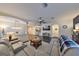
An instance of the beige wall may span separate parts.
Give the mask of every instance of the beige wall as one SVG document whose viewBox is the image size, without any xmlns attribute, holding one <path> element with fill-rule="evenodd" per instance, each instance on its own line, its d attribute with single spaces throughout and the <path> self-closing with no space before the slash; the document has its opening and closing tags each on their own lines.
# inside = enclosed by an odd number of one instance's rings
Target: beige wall
<svg viewBox="0 0 79 59">
<path fill-rule="evenodd" d="M 64 13 L 58 17 L 53 20 L 52 21 L 52 26 L 54 24 L 58 24 L 59 26 L 60 31 L 59 29 L 60 34 L 59 32 L 60 35 L 63 34 L 70 36 L 71 36 L 73 27 L 73 18 L 75 18 L 78 14 L 78 12 L 72 12 L 74 13 L 68 12 L 66 13 Z M 67 25 L 67 29 L 63 29 L 63 25 Z"/>
</svg>

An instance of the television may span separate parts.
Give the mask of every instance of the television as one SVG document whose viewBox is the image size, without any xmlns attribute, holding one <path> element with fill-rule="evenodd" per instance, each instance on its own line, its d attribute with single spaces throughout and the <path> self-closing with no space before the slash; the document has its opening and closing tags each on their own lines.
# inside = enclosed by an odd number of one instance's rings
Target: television
<svg viewBox="0 0 79 59">
<path fill-rule="evenodd" d="M 45 26 L 44 25 L 43 30 L 50 30 L 50 26 Z"/>
</svg>

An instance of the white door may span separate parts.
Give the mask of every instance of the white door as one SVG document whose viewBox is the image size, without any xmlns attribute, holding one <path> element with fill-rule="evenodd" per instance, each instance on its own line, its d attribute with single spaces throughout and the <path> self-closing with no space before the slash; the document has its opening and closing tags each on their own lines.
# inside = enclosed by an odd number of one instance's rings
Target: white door
<svg viewBox="0 0 79 59">
<path fill-rule="evenodd" d="M 52 26 L 52 37 L 59 37 L 59 25 L 55 24 L 53 25 Z"/>
</svg>

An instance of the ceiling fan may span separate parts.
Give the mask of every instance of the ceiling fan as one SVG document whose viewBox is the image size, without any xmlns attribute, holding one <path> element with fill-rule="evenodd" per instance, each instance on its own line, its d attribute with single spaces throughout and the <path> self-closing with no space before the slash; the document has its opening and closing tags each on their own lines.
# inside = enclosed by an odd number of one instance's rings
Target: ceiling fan
<svg viewBox="0 0 79 59">
<path fill-rule="evenodd" d="M 44 17 L 39 17 L 38 23 L 39 22 L 41 24 L 43 24 L 47 22 L 42 18 Z"/>
</svg>

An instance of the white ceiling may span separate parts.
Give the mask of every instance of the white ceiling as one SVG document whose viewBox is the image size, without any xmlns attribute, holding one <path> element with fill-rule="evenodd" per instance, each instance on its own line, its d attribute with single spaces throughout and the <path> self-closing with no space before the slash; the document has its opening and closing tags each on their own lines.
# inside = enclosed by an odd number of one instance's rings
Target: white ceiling
<svg viewBox="0 0 79 59">
<path fill-rule="evenodd" d="M 24 19 L 31 20 L 36 20 L 40 17 L 43 17 L 48 20 L 51 20 L 51 17 L 54 17 L 56 19 L 60 17 L 72 15 L 70 16 L 73 16 L 73 19 L 78 13 L 79 15 L 79 4 L 75 3 L 74 4 L 70 3 L 71 4 L 65 3 L 62 4 L 60 3 L 55 4 L 57 3 L 49 3 L 48 6 L 49 7 L 43 8 L 42 3 L 19 3 L 15 4 L 9 3 L 11 4 L 5 4 L 1 3 L 0 6 L 0 12 L 2 12 L 10 14 L 14 16 L 16 16 Z"/>
</svg>

